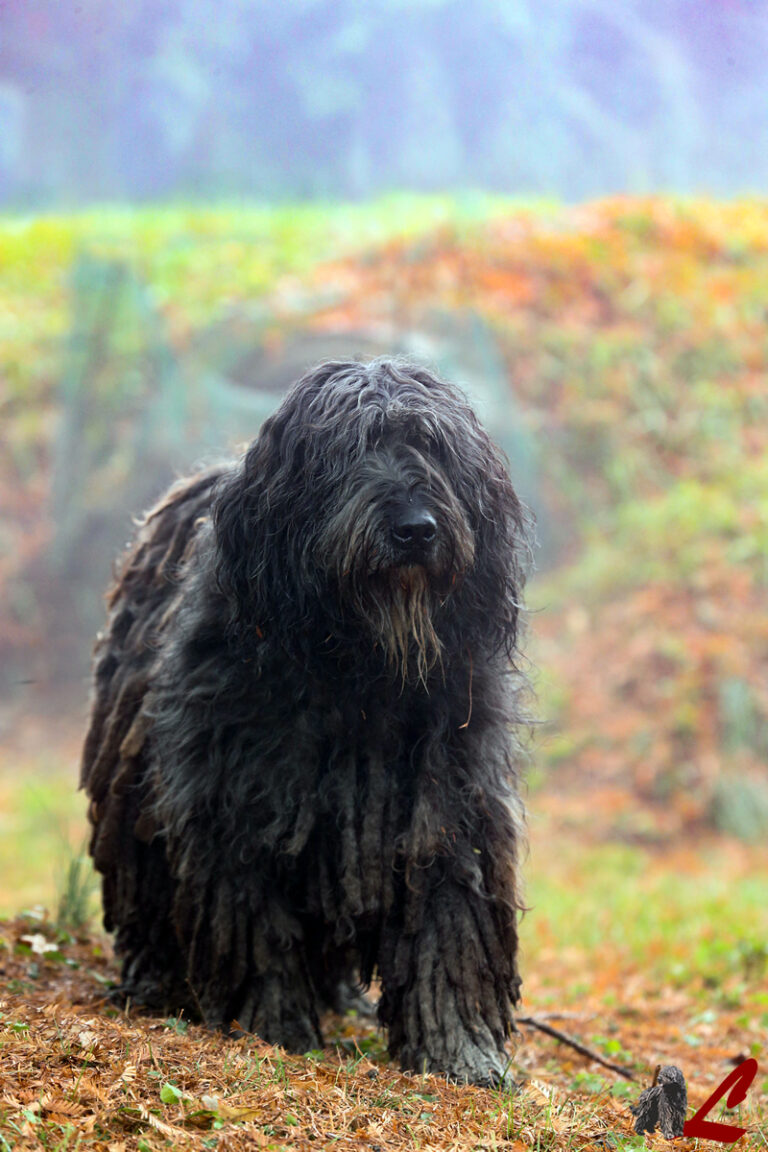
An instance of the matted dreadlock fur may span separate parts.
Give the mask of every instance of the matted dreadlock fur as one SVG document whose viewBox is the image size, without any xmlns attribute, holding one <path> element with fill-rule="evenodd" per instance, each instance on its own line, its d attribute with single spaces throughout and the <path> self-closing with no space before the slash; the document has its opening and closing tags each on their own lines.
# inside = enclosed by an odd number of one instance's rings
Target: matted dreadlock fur
<svg viewBox="0 0 768 1152">
<path fill-rule="evenodd" d="M 179 482 L 143 520 L 108 596 L 109 624 L 97 641 L 94 704 L 83 756 L 82 783 L 90 796 L 91 852 L 103 879 L 104 918 L 122 961 L 122 995 L 161 1012 L 184 1010 L 214 1026 L 255 1031 L 265 1039 L 301 1052 L 321 1045 L 320 1015 L 353 981 L 382 983 L 379 1018 L 403 1067 L 483 1084 L 501 1079 L 517 995 L 518 858 L 523 826 L 515 730 L 524 718 L 517 641 L 528 539 L 527 520 L 500 456 L 460 392 L 422 367 L 386 360 L 323 364 L 296 383 L 242 459 Z"/>
</svg>

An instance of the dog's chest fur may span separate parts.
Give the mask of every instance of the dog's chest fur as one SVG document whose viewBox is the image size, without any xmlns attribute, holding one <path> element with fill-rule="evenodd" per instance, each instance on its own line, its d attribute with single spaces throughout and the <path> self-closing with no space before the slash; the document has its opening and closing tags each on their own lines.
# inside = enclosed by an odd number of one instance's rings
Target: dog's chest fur
<svg viewBox="0 0 768 1152">
<path fill-rule="evenodd" d="M 284 775 L 285 787 L 282 792 L 280 829 L 273 860 L 288 883 L 295 876 L 294 899 L 308 913 L 329 921 L 377 918 L 391 905 L 403 866 L 420 773 L 407 716 L 366 707 L 340 707 L 325 693 L 294 720 L 293 730 L 267 772 Z M 260 840 L 264 830 L 258 817 L 253 827 L 253 836 Z"/>
</svg>

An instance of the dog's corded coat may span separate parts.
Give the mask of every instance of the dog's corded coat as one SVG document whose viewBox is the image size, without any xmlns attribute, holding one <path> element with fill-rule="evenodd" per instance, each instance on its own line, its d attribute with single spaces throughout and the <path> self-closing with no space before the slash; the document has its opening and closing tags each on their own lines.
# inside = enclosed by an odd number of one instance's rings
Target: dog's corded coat
<svg viewBox="0 0 768 1152">
<path fill-rule="evenodd" d="M 109 625 L 97 642 L 94 700 L 81 777 L 90 798 L 91 850 L 103 880 L 105 925 L 115 931 L 125 996 L 163 1012 L 182 1009 L 216 1026 L 241 1028 L 300 1052 L 321 1045 L 319 1017 L 351 981 L 381 981 L 379 1016 L 402 1066 L 485 1084 L 501 1078 L 517 994 L 518 861 L 523 818 L 518 791 L 516 727 L 522 721 L 524 684 L 517 647 L 524 568 L 528 553 L 527 519 L 498 453 L 459 391 L 411 363 L 383 361 L 322 364 L 295 385 L 242 459 L 178 483 L 142 521 L 109 595 Z"/>
</svg>

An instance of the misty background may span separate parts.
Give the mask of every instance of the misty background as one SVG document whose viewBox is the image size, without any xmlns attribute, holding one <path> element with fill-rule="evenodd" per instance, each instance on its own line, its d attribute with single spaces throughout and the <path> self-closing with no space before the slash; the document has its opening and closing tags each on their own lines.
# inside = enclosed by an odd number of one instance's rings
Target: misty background
<svg viewBox="0 0 768 1152">
<path fill-rule="evenodd" d="M 763 190 L 768 182 L 768 7 L 760 0 L 371 0 L 134 0 L 124 3 L 5 0 L 0 7 L 0 206 L 35 210 L 109 200 L 364 197 L 395 188 L 426 190 L 478 187 L 506 194 L 581 199 L 612 192 L 671 191 L 722 195 Z"/>
</svg>

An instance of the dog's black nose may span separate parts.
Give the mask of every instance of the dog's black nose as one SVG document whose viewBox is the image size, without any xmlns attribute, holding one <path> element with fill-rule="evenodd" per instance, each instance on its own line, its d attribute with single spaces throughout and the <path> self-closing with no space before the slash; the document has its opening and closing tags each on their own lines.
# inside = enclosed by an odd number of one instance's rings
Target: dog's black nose
<svg viewBox="0 0 768 1152">
<path fill-rule="evenodd" d="M 392 536 L 398 547 L 405 551 L 419 552 L 427 550 L 435 540 L 437 529 L 437 524 L 433 516 L 426 510 L 409 507 L 401 512 L 395 519 L 392 525 Z"/>
</svg>

